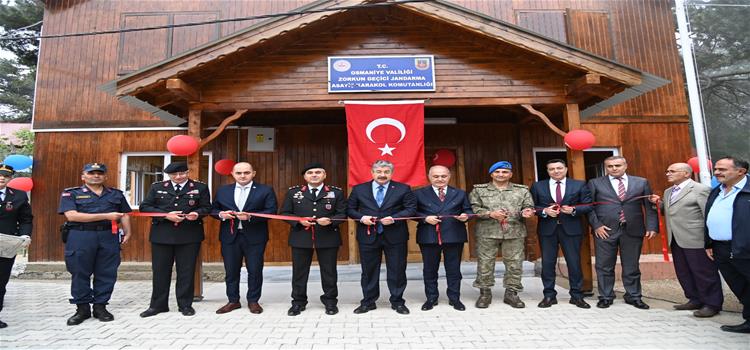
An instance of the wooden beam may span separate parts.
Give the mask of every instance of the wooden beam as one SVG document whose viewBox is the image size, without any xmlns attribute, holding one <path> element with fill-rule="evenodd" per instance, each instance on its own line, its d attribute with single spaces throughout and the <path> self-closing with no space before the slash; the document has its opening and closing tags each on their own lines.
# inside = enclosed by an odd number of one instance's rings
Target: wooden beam
<svg viewBox="0 0 750 350">
<path fill-rule="evenodd" d="M 593 290 L 593 279 L 591 259 L 591 253 L 590 236 L 588 233 L 588 225 L 584 218 L 580 218 L 585 228 L 581 248 L 581 266 L 583 274 L 583 282 L 582 291 L 585 293 L 591 293 Z M 583 151 L 567 149 L 568 174 L 569 178 L 586 181 L 586 177 Z M 579 129 L 581 125 L 579 108 L 577 104 L 566 104 L 564 108 L 564 128 L 569 130 Z"/>
<path fill-rule="evenodd" d="M 194 300 L 198 301 L 203 299 L 203 288 L 202 267 L 204 248 L 202 243 L 196 261 L 196 265 L 194 279 Z M 191 108 L 188 113 L 188 135 L 197 138 L 199 141 L 201 138 L 201 121 L 202 111 L 199 109 L 195 109 Z M 190 170 L 192 179 L 199 179 L 201 172 L 200 162 L 202 153 L 200 146 L 199 149 L 194 153 L 188 156 L 188 169 Z"/>
<path fill-rule="evenodd" d="M 172 78 L 166 80 L 166 88 L 171 92 L 180 98 L 186 101 L 191 102 L 199 102 L 200 98 L 200 93 L 192 86 L 181 79 L 177 78 Z"/>
<path fill-rule="evenodd" d="M 531 114 L 535 115 L 545 123 L 548 127 L 550 129 L 554 132 L 563 137 L 566 135 L 566 132 L 558 128 L 552 123 L 546 115 L 539 111 L 535 109 L 529 104 L 521 104 L 521 106 L 528 110 Z"/>
<path fill-rule="evenodd" d="M 208 136 L 204 139 L 201 140 L 200 145 L 201 148 L 208 144 L 214 139 L 220 135 L 230 123 L 240 118 L 247 110 L 243 108 L 242 110 L 238 110 L 232 115 L 224 119 L 218 127 Z"/>
<path fill-rule="evenodd" d="M 566 86 L 565 90 L 567 95 L 572 96 L 579 96 L 586 93 L 590 93 L 591 90 L 595 90 L 601 83 L 601 75 L 594 73 L 588 73 L 576 79 L 571 83 Z"/>
</svg>

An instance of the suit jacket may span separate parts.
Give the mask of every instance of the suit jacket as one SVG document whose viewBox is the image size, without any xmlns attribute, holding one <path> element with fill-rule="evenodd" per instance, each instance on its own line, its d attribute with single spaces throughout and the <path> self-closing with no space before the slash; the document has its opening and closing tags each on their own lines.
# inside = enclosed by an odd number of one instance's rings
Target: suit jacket
<svg viewBox="0 0 750 350">
<path fill-rule="evenodd" d="M 416 216 L 423 217 L 433 215 L 459 215 L 463 213 L 469 214 L 473 214 L 472 208 L 465 191 L 449 186 L 448 185 L 445 201 L 441 201 L 431 186 L 427 186 L 414 191 L 417 202 Z M 466 223 L 454 218 L 442 218 L 440 224 L 441 238 L 443 243 L 460 243 L 467 242 L 467 234 Z M 419 219 L 417 229 L 417 243 L 422 244 L 439 244 L 436 230 L 436 226 L 425 222 L 424 219 Z"/>
<path fill-rule="evenodd" d="M 415 216 L 416 208 L 416 198 L 408 185 L 391 181 L 385 195 L 382 207 L 378 206 L 373 194 L 372 180 L 364 183 L 354 186 L 348 200 L 347 209 L 347 215 L 357 221 L 356 234 L 359 244 L 374 244 L 378 238 L 377 225 L 371 225 L 368 233 L 368 226 L 358 221 L 365 215 L 381 218 L 390 216 L 394 218 Z M 387 243 L 391 244 L 404 243 L 409 239 L 409 235 L 406 220 L 399 220 L 390 225 L 384 225 L 382 235 Z"/>
<path fill-rule="evenodd" d="M 577 206 L 573 214 L 565 214 L 561 212 L 557 217 L 550 217 L 545 215 L 541 210 L 555 202 L 549 187 L 549 180 L 543 180 L 533 183 L 530 191 L 534 202 L 537 209 L 536 213 L 539 217 L 537 229 L 540 236 L 549 236 L 553 235 L 558 225 L 558 220 L 567 235 L 578 236 L 583 234 L 583 224 L 580 219 L 593 210 L 593 205 Z M 565 192 L 562 199 L 561 204 L 572 206 L 578 204 L 592 203 L 592 198 L 591 193 L 588 187 L 584 181 L 567 178 L 565 184 Z"/>
<path fill-rule="evenodd" d="M 169 180 L 153 183 L 146 197 L 139 206 L 139 210 L 143 212 L 152 212 L 167 213 L 173 211 L 179 211 L 183 213 L 196 212 L 201 215 L 210 213 L 210 194 L 206 184 L 189 179 L 177 193 Z M 172 222 L 163 217 L 153 218 L 150 234 L 151 243 L 168 244 L 184 244 L 201 242 L 204 238 L 203 223 L 203 216 L 193 221 L 185 220 L 178 224 Z"/>
<path fill-rule="evenodd" d="M 624 232 L 629 235 L 643 237 L 646 231 L 658 231 L 658 220 L 656 207 L 645 198 L 636 200 L 630 200 L 631 198 L 653 194 L 646 178 L 628 175 L 627 189 L 624 202 L 620 200 L 607 175 L 590 180 L 588 185 L 594 202 L 605 202 L 594 206 L 588 216 L 589 222 L 593 229 L 605 226 L 614 229 L 619 225 L 619 212 L 623 210 L 627 224 Z M 644 222 L 644 210 L 646 214 Z"/>
<path fill-rule="evenodd" d="M 732 230 L 731 249 L 731 257 L 739 259 L 750 259 L 750 175 L 745 175 L 748 180 L 743 188 L 737 194 L 733 203 L 733 213 L 731 223 Z M 723 186 L 720 185 L 713 189 L 708 198 L 706 206 L 706 218 L 710 211 Z M 713 241 L 710 239 L 708 227 L 705 225 L 705 248 L 712 248 Z"/>
<path fill-rule="evenodd" d="M 277 210 L 277 202 L 275 194 L 272 187 L 254 182 L 243 208 L 238 208 L 234 199 L 234 194 L 236 183 L 227 184 L 219 187 L 214 198 L 211 211 L 214 218 L 221 220 L 218 216 L 219 211 L 234 211 L 251 212 L 267 214 L 276 214 Z M 252 217 L 248 220 L 242 221 L 243 231 L 246 236 L 248 243 L 264 243 L 268 241 L 268 219 L 260 217 Z M 240 220 L 235 219 L 233 220 L 223 220 L 220 225 L 219 238 L 222 243 L 227 244 L 231 244 L 236 240 Z"/>
<path fill-rule="evenodd" d="M 284 199 L 280 214 L 304 217 L 327 217 L 333 219 L 346 219 L 347 202 L 344 192 L 339 188 L 332 186 L 324 185 L 314 198 L 307 186 L 295 186 L 289 189 Z M 324 226 L 316 224 L 309 231 L 296 220 L 286 221 L 291 225 L 289 236 L 289 246 L 297 248 L 329 248 L 341 246 L 342 242 L 339 226 L 343 221 L 332 221 L 330 225 Z M 315 239 L 313 242 L 313 232 L 314 228 Z"/>
<path fill-rule="evenodd" d="M 6 187 L 5 199 L 0 204 L 0 233 L 19 236 L 24 235 L 31 235 L 32 229 L 32 213 L 28 198 L 25 192 L 12 189 Z"/>
<path fill-rule="evenodd" d="M 694 181 L 690 181 L 680 191 L 674 201 L 670 201 L 674 185 L 666 189 L 662 198 L 662 207 L 665 220 L 667 235 L 670 245 L 673 237 L 681 248 L 695 249 L 703 249 L 705 245 L 704 236 L 704 232 L 705 208 L 707 199 L 711 189 L 710 187 Z"/>
</svg>

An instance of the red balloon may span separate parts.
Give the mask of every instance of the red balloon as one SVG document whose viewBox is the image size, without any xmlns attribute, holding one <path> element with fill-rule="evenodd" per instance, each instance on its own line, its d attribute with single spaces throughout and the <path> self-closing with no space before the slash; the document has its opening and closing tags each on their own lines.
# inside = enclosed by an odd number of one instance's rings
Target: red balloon
<svg viewBox="0 0 750 350">
<path fill-rule="evenodd" d="M 14 189 L 27 192 L 32 190 L 33 186 L 33 181 L 31 178 L 25 177 L 19 177 L 13 179 L 9 182 L 8 182 L 7 186 Z"/>
<path fill-rule="evenodd" d="M 167 149 L 173 154 L 179 156 L 187 156 L 192 154 L 196 152 L 199 147 L 199 143 L 197 139 L 191 136 L 185 135 L 176 135 L 169 139 L 167 143 Z"/>
<path fill-rule="evenodd" d="M 584 150 L 590 148 L 595 144 L 596 140 L 594 135 L 590 132 L 585 130 L 579 129 L 569 131 L 564 138 L 564 141 L 567 147 L 574 150 Z"/>
<path fill-rule="evenodd" d="M 687 162 L 691 167 L 695 173 L 699 173 L 700 172 L 699 165 L 699 161 L 698 157 L 691 157 Z M 713 165 L 710 159 L 708 159 L 709 169 L 709 173 L 713 167 Z"/>
<path fill-rule="evenodd" d="M 455 164 L 456 157 L 453 151 L 448 149 L 440 149 L 435 152 L 432 157 L 432 165 L 441 165 L 449 168 Z"/>
<path fill-rule="evenodd" d="M 224 159 L 217 161 L 214 166 L 215 171 L 220 174 L 223 175 L 230 175 L 232 172 L 233 167 L 236 163 L 235 161 L 228 159 Z"/>
</svg>

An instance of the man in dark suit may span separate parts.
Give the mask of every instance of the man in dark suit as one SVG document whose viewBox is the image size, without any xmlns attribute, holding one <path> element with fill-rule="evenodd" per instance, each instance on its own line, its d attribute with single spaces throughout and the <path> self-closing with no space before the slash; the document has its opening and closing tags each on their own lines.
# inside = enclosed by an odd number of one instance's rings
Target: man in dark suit
<svg viewBox="0 0 750 350">
<path fill-rule="evenodd" d="M 303 170 L 303 175 L 307 185 L 291 187 L 285 197 L 280 213 L 284 215 L 298 216 L 306 219 L 287 221 L 291 226 L 289 236 L 289 244 L 292 250 L 292 305 L 288 312 L 288 316 L 296 316 L 305 310 L 308 301 L 307 294 L 307 287 L 310 268 L 314 252 L 319 262 L 323 294 L 320 298 L 325 307 L 326 314 L 331 315 L 338 313 L 337 264 L 337 253 L 342 243 L 339 226 L 346 217 L 346 201 L 345 194 L 340 188 L 324 184 L 326 177 L 326 172 L 321 163 L 309 163 Z"/>
<path fill-rule="evenodd" d="M 687 299 L 686 303 L 673 306 L 678 310 L 697 310 L 692 314 L 697 317 L 711 317 L 717 314 L 722 308 L 723 300 L 723 293 L 717 264 L 705 254 L 705 231 L 704 227 L 706 203 L 711 187 L 696 182 L 691 179 L 693 174 L 691 166 L 686 163 L 676 163 L 670 165 L 666 171 L 667 180 L 673 185 L 664 191 L 664 201 L 657 194 L 651 195 L 650 202 L 660 204 L 666 225 L 666 232 L 671 249 L 674 265 L 675 273 Z"/>
<path fill-rule="evenodd" d="M 738 333 L 750 333 L 750 177 L 747 175 L 749 162 L 731 157 L 723 157 L 714 164 L 714 174 L 721 185 L 713 189 L 709 195 L 706 206 L 706 222 L 705 229 L 706 251 L 709 256 L 717 262 L 719 270 L 730 288 L 743 306 L 742 316 L 745 321 L 738 325 L 724 325 L 720 327 L 724 331 Z"/>
<path fill-rule="evenodd" d="M 209 214 L 211 209 L 210 194 L 207 185 L 188 178 L 188 165 L 184 162 L 176 162 L 168 165 L 164 170 L 170 180 L 154 183 L 139 208 L 141 212 L 158 213 L 168 213 L 163 217 L 153 217 L 150 236 L 152 255 L 152 294 L 149 308 L 140 314 L 141 317 L 149 317 L 169 310 L 168 303 L 172 272 L 172 266 L 175 265 L 176 273 L 176 295 L 179 311 L 185 316 L 192 316 L 196 313 L 192 306 L 194 295 L 194 283 L 196 263 L 201 244 L 204 239 L 203 219 L 201 215 Z"/>
<path fill-rule="evenodd" d="M 425 218 L 418 221 L 417 232 L 417 243 L 419 244 L 423 262 L 423 272 L 426 300 L 421 309 L 425 311 L 430 310 L 438 303 L 438 270 L 442 254 L 447 280 L 447 294 L 450 306 L 459 311 L 465 311 L 465 306 L 460 300 L 460 286 L 462 277 L 460 269 L 460 265 L 464 244 L 467 240 L 467 231 L 465 223 L 473 212 L 466 193 L 462 190 L 449 186 L 451 175 L 450 171 L 446 166 L 436 165 L 429 168 L 428 177 L 431 185 L 414 191 L 417 201 L 417 216 Z"/>
<path fill-rule="evenodd" d="M 582 308 L 590 308 L 589 304 L 585 302 L 582 291 L 583 278 L 580 260 L 580 251 L 584 230 L 581 218 L 592 210 L 591 201 L 591 194 L 584 181 L 567 178 L 568 169 L 564 160 L 560 159 L 552 159 L 545 164 L 550 179 L 535 182 L 530 189 L 532 198 L 537 208 L 544 208 L 536 212 L 539 217 L 538 226 L 538 233 L 542 256 L 542 271 L 541 276 L 544 287 L 544 298 L 537 306 L 541 308 L 547 308 L 557 303 L 555 287 L 555 270 L 558 253 L 558 246 L 562 248 L 569 275 L 570 289 L 570 303 Z M 585 204 L 580 206 L 575 204 Z"/>
<path fill-rule="evenodd" d="M 620 156 L 610 156 L 603 161 L 608 175 L 590 180 L 588 185 L 594 202 L 599 204 L 588 215 L 589 222 L 594 230 L 597 280 L 599 296 L 598 308 L 607 308 L 612 305 L 614 297 L 615 267 L 619 247 L 622 269 L 622 278 L 625 291 L 624 299 L 626 303 L 640 309 L 649 309 L 648 305 L 642 301 L 639 262 L 644 236 L 649 239 L 658 233 L 658 219 L 655 206 L 644 197 L 653 194 L 646 178 L 626 175 L 627 166 L 626 159 Z"/>
<path fill-rule="evenodd" d="M 353 311 L 357 314 L 365 313 L 376 308 L 376 301 L 379 296 L 379 278 L 381 262 L 381 256 L 385 254 L 388 287 L 391 295 L 390 299 L 391 307 L 400 314 L 408 314 L 409 310 L 406 306 L 403 297 L 407 282 L 406 275 L 406 263 L 408 251 L 407 243 L 409 235 L 406 221 L 393 219 L 413 216 L 416 211 L 416 198 L 408 185 L 391 180 L 394 168 L 391 162 L 379 160 L 373 163 L 371 172 L 373 180 L 354 186 L 348 201 L 347 212 L 349 217 L 358 221 L 356 231 L 359 247 L 362 270 L 361 282 L 363 294 L 360 306 Z"/>
<path fill-rule="evenodd" d="M 246 213 L 276 214 L 277 208 L 277 202 L 273 188 L 253 181 L 256 173 L 251 164 L 245 162 L 241 162 L 234 165 L 232 173 L 236 183 L 221 186 L 217 191 L 212 206 L 212 212 L 215 218 L 221 219 L 219 236 L 221 244 L 221 249 L 225 270 L 226 293 L 228 298 L 228 303 L 217 310 L 216 314 L 223 314 L 241 307 L 239 290 L 240 276 L 243 258 L 246 262 L 248 290 L 246 296 L 250 312 L 254 314 L 262 313 L 263 309 L 258 302 L 261 295 L 263 279 L 264 253 L 268 239 L 268 218 L 253 216 Z"/>
</svg>

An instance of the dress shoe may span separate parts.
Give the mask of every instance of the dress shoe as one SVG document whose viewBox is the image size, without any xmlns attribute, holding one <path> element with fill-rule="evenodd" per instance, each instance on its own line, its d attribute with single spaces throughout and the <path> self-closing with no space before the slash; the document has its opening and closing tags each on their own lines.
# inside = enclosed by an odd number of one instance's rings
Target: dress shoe
<svg viewBox="0 0 750 350">
<path fill-rule="evenodd" d="M 556 305 L 558 303 L 556 298 L 552 297 L 544 297 L 542 301 L 539 302 L 538 307 L 541 308 L 548 308 L 552 306 L 552 305 Z"/>
<path fill-rule="evenodd" d="M 248 304 L 248 308 L 251 313 L 256 314 L 260 314 L 263 312 L 263 308 L 256 302 L 252 302 Z"/>
<path fill-rule="evenodd" d="M 410 313 L 409 309 L 404 305 L 393 305 L 390 307 L 398 313 L 404 315 L 406 315 Z"/>
<path fill-rule="evenodd" d="M 360 305 L 359 307 L 355 308 L 353 312 L 356 314 L 361 314 L 366 313 L 369 311 L 377 309 L 375 304 L 371 304 L 369 305 Z"/>
<path fill-rule="evenodd" d="M 338 307 L 335 305 L 326 305 L 325 308 L 325 313 L 328 315 L 334 315 L 338 313 L 339 311 Z"/>
<path fill-rule="evenodd" d="M 224 314 L 240 308 L 241 308 L 241 304 L 238 302 L 234 303 L 232 302 L 228 302 L 228 303 L 217 310 L 216 309 L 216 314 Z"/>
<path fill-rule="evenodd" d="M 180 308 L 178 309 L 180 313 L 182 313 L 183 316 L 191 316 L 195 315 L 196 312 L 195 311 L 191 306 L 187 306 L 187 307 Z"/>
<path fill-rule="evenodd" d="M 112 321 L 114 320 L 114 316 L 107 310 L 105 305 L 103 304 L 94 304 L 93 307 L 93 317 L 96 318 L 102 322 L 107 322 Z"/>
<path fill-rule="evenodd" d="M 140 317 L 144 318 L 153 316 L 160 313 L 167 312 L 170 310 L 168 309 L 158 309 L 149 307 L 148 309 L 141 313 L 140 312 Z"/>
<path fill-rule="evenodd" d="M 0 329 L 5 328 L 8 326 L 5 322 L 1 321 L 0 322 Z"/>
<path fill-rule="evenodd" d="M 480 295 L 475 304 L 476 308 L 489 308 L 487 307 L 491 304 L 492 298 L 491 288 L 480 288 Z"/>
<path fill-rule="evenodd" d="M 306 309 L 305 305 L 293 304 L 290 308 L 287 313 L 288 316 L 296 316 Z"/>
<path fill-rule="evenodd" d="M 732 326 L 730 325 L 724 325 L 719 328 L 723 331 L 737 333 L 750 333 L 750 321 L 747 321 L 742 324 Z"/>
<path fill-rule="evenodd" d="M 696 317 L 703 318 L 707 318 L 712 317 L 718 314 L 719 310 L 713 308 L 708 306 L 704 305 L 701 309 L 694 311 L 693 315 Z"/>
<path fill-rule="evenodd" d="M 597 304 L 596 306 L 603 309 L 605 308 L 609 308 L 612 304 L 613 303 L 612 300 L 602 299 L 600 299 Z"/>
<path fill-rule="evenodd" d="M 80 324 L 87 319 L 91 317 L 91 312 L 89 304 L 78 304 L 76 313 L 67 320 L 67 325 L 71 326 Z"/>
<path fill-rule="evenodd" d="M 580 308 L 587 309 L 589 309 L 591 306 L 582 298 L 571 298 L 569 302 L 569 303 L 574 305 Z"/>
<path fill-rule="evenodd" d="M 701 308 L 701 306 L 702 305 L 689 302 L 688 302 L 684 304 L 675 305 L 672 307 L 676 310 L 697 310 Z"/>
<path fill-rule="evenodd" d="M 456 310 L 461 311 L 465 311 L 466 309 L 465 305 L 459 300 L 450 300 L 449 303 L 449 305 L 453 307 Z"/>
<path fill-rule="evenodd" d="M 525 303 L 518 297 L 517 292 L 510 290 L 506 289 L 503 302 L 513 307 L 514 308 L 523 308 L 525 307 Z"/>
<path fill-rule="evenodd" d="M 432 310 L 434 306 L 438 305 L 438 301 L 437 300 L 431 301 L 432 300 L 428 300 L 421 306 L 421 310 L 424 311 Z"/>
<path fill-rule="evenodd" d="M 625 300 L 626 304 L 628 304 L 640 309 L 646 310 L 650 308 L 649 306 L 640 299 L 636 299 L 634 300 Z"/>
</svg>

